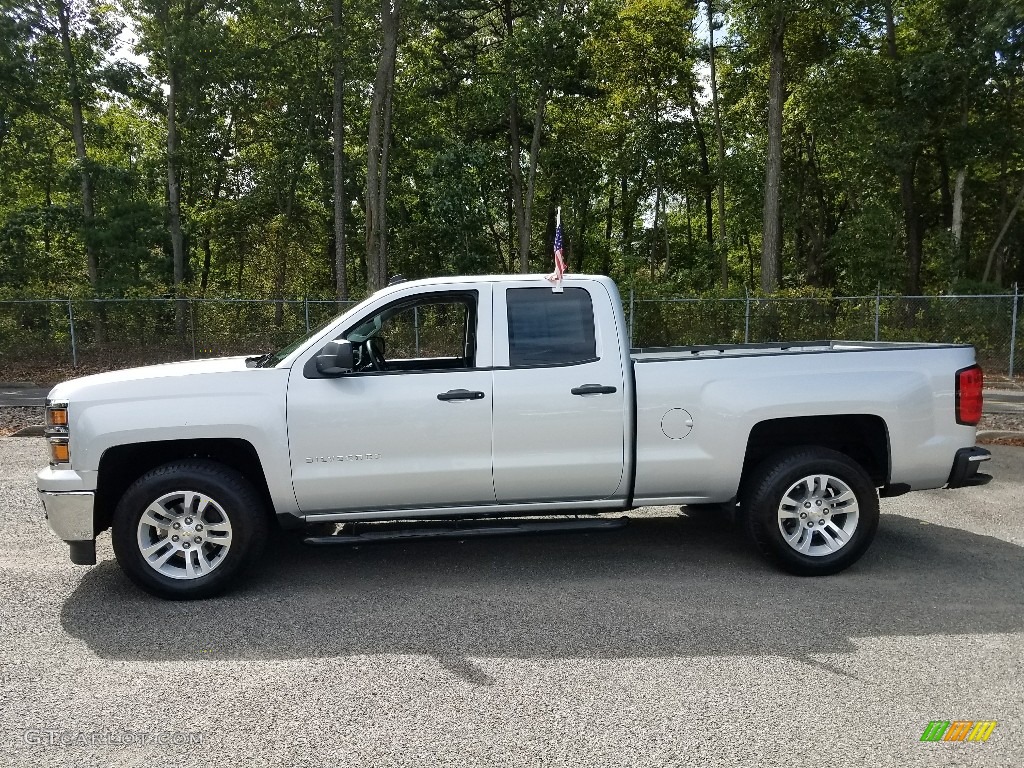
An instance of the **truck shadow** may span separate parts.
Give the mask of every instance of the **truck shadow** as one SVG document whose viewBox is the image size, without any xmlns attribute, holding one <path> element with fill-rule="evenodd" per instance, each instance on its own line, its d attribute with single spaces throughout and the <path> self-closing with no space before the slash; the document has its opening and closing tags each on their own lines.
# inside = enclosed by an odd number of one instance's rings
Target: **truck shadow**
<svg viewBox="0 0 1024 768">
<path fill-rule="evenodd" d="M 486 685 L 487 676 L 472 664 L 471 658 L 674 657 L 741 654 L 788 656 L 820 666 L 813 654 L 853 651 L 857 638 L 897 635 L 1005 633 L 1024 630 L 1024 550 L 997 539 L 887 513 L 871 551 L 852 569 L 831 578 L 803 579 L 772 570 L 749 548 L 739 529 L 720 519 L 676 517 L 640 518 L 618 532 L 520 538 L 382 544 L 359 547 L 309 548 L 294 540 L 280 541 L 269 552 L 265 568 L 237 591 L 215 600 L 190 603 L 165 602 L 139 592 L 110 561 L 90 570 L 64 604 L 61 616 L 64 629 L 102 657 L 122 659 L 276 659 L 382 654 L 427 654 L 463 678 Z"/>
</svg>

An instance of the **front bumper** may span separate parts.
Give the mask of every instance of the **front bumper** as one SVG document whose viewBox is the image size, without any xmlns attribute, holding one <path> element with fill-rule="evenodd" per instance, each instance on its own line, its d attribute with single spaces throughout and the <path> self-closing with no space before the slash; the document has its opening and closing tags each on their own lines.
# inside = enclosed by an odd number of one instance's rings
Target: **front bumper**
<svg viewBox="0 0 1024 768">
<path fill-rule="evenodd" d="M 69 544 L 71 563 L 78 565 L 94 565 L 96 561 L 96 552 L 94 518 L 95 493 L 90 491 L 58 492 L 39 491 L 49 525 L 56 535 Z"/>
<path fill-rule="evenodd" d="M 66 542 L 95 540 L 94 515 L 95 494 L 91 491 L 69 492 L 57 492 L 39 491 L 49 525 L 56 535 Z"/>
<path fill-rule="evenodd" d="M 992 476 L 978 471 L 981 464 L 991 459 L 991 454 L 988 450 L 976 446 L 968 448 L 962 448 L 957 451 L 947 483 L 947 489 L 976 486 L 987 484 L 992 480 Z"/>
</svg>

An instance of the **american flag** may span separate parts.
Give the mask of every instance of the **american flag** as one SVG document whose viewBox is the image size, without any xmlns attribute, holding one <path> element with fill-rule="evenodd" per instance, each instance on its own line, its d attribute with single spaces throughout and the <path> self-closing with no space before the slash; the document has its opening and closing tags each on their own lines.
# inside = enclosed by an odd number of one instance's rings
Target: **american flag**
<svg viewBox="0 0 1024 768">
<path fill-rule="evenodd" d="M 556 214 L 556 228 L 554 244 L 554 254 L 555 268 L 553 273 L 547 276 L 548 280 L 554 283 L 553 292 L 562 292 L 562 288 L 561 284 L 566 268 L 563 255 L 563 233 L 559 207 Z"/>
</svg>

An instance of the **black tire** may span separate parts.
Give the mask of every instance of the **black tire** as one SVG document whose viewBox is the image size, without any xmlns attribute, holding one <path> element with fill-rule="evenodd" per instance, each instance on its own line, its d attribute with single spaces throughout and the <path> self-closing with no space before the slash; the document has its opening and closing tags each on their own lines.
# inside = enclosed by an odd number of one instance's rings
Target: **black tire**
<svg viewBox="0 0 1024 768">
<path fill-rule="evenodd" d="M 879 520 L 879 499 L 873 482 L 861 466 L 844 454 L 822 447 L 802 447 L 775 454 L 756 467 L 745 484 L 742 506 L 748 531 L 756 547 L 767 559 L 788 572 L 802 576 L 817 576 L 838 573 L 856 562 L 865 552 L 875 536 Z M 804 478 L 819 474 L 832 476 L 847 486 L 855 498 L 859 514 L 852 535 L 835 551 L 824 554 L 805 554 L 790 545 L 783 534 L 783 525 L 789 526 L 790 535 L 797 535 L 796 527 L 816 521 L 780 520 L 780 507 L 787 492 Z M 811 529 L 803 534 L 816 550 L 827 548 L 826 538 L 819 527 L 817 534 Z M 833 527 L 824 527 L 830 541 L 835 539 Z M 839 513 L 835 519 L 845 526 L 848 518 Z M 815 500 L 809 509 L 814 509 Z"/>
<path fill-rule="evenodd" d="M 214 461 L 192 459 L 173 462 L 149 471 L 128 488 L 118 504 L 112 520 L 112 542 L 117 561 L 127 576 L 137 585 L 153 595 L 172 600 L 205 599 L 227 590 L 261 554 L 266 545 L 270 523 L 265 505 L 253 487 L 240 473 Z M 216 520 L 225 516 L 229 523 L 231 540 L 219 561 L 206 574 L 190 578 L 176 578 L 165 575 L 147 562 L 140 548 L 140 522 L 148 507 L 157 500 L 180 491 L 200 493 L 213 500 L 220 509 L 211 508 Z M 205 552 L 220 553 L 221 548 L 207 530 L 207 545 L 201 545 Z M 171 557 L 171 563 L 184 561 L 182 552 Z M 207 524 L 210 530 L 218 524 Z"/>
</svg>

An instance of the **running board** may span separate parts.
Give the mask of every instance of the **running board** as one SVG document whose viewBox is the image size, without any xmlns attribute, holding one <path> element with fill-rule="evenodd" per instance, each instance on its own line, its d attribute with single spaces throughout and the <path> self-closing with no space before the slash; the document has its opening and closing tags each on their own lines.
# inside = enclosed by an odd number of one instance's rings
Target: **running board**
<svg viewBox="0 0 1024 768">
<path fill-rule="evenodd" d="M 318 546 L 342 544 L 365 544 L 382 542 L 433 539 L 456 539 L 550 533 L 586 532 L 619 529 L 625 527 L 629 518 L 623 517 L 612 520 L 558 520 L 547 522 L 531 522 L 511 524 L 406 528 L 401 529 L 360 533 L 343 533 L 327 536 L 309 536 L 304 539 L 305 544 Z"/>
</svg>

